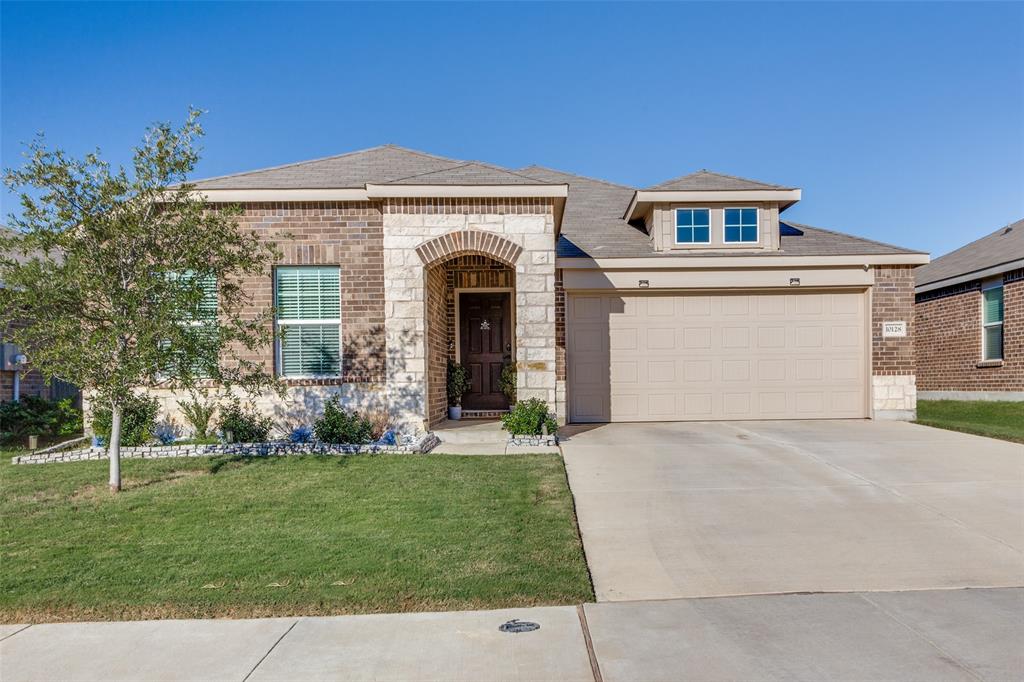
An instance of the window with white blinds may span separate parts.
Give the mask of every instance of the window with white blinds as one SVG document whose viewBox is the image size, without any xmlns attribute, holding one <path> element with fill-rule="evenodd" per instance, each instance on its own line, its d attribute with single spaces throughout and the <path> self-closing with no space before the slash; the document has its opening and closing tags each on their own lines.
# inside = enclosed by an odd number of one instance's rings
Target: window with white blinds
<svg viewBox="0 0 1024 682">
<path fill-rule="evenodd" d="M 335 266 L 289 266 L 276 268 L 275 294 L 278 370 L 283 377 L 334 377 L 340 375 L 340 269 Z"/>
<path fill-rule="evenodd" d="M 982 316 L 983 328 L 983 360 L 1003 360 L 1003 342 L 1004 300 L 1002 283 L 983 289 L 983 296 L 982 300 L 983 306 Z"/>
</svg>

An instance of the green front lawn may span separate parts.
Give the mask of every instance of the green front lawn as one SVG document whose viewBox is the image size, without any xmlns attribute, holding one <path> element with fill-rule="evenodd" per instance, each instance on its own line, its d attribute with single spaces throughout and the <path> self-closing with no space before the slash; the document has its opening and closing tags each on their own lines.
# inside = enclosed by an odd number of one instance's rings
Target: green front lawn
<svg viewBox="0 0 1024 682">
<path fill-rule="evenodd" d="M 212 458 L 123 461 L 124 491 L 114 496 L 105 488 L 107 462 L 11 465 L 8 452 L 0 460 L 0 622 L 188 617 L 240 617 L 468 609 L 581 602 L 594 600 L 561 459 L 551 455 L 484 457 L 416 456 L 286 457 L 246 459 Z"/>
<path fill-rule="evenodd" d="M 917 423 L 947 429 L 1011 441 L 1024 443 L 1024 402 L 989 402 L 983 401 L 919 400 L 917 408 Z"/>
</svg>

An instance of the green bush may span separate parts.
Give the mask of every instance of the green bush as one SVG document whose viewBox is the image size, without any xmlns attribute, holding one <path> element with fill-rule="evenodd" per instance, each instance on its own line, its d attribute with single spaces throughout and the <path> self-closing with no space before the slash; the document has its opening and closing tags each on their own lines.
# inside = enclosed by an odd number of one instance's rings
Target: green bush
<svg viewBox="0 0 1024 682">
<path fill-rule="evenodd" d="M 332 396 L 325 405 L 323 416 L 315 421 L 313 428 L 318 440 L 325 443 L 336 444 L 362 444 L 369 443 L 372 439 L 373 426 L 370 420 L 361 416 L 353 410 L 347 410 L 341 406 L 338 396 Z"/>
<path fill-rule="evenodd" d="M 186 420 L 193 429 L 193 438 L 202 440 L 209 437 L 210 428 L 213 416 L 216 410 L 216 402 L 208 398 L 192 395 L 189 400 L 178 401 L 178 406 Z"/>
<path fill-rule="evenodd" d="M 502 417 L 503 428 L 513 435 L 542 435 L 544 426 L 548 427 L 546 432 L 553 435 L 557 429 L 557 422 L 545 402 L 537 398 L 532 398 L 525 401 L 517 402 L 509 412 Z"/>
<path fill-rule="evenodd" d="M 505 363 L 502 369 L 500 376 L 500 389 L 506 397 L 510 404 L 515 404 L 517 397 L 517 371 L 515 362 Z"/>
<path fill-rule="evenodd" d="M 32 396 L 24 396 L 18 401 L 0 402 L 0 443 L 15 442 L 29 435 L 52 436 L 65 436 L 72 437 L 82 433 L 82 413 L 72 403 L 71 398 L 58 401 L 50 401 Z"/>
<path fill-rule="evenodd" d="M 253 405 L 243 408 L 239 400 L 235 398 L 225 407 L 221 409 L 219 427 L 225 438 L 231 442 L 246 443 L 252 443 L 265 442 L 272 427 L 273 420 L 257 411 Z"/>
<path fill-rule="evenodd" d="M 459 363 L 449 361 L 447 367 L 447 377 L 446 384 L 448 401 L 450 406 L 460 406 L 463 395 L 471 388 L 471 377 L 468 369 Z"/>
<path fill-rule="evenodd" d="M 128 447 L 143 446 L 153 440 L 159 406 L 159 402 L 155 399 L 142 395 L 133 395 L 122 408 L 122 424 L 120 445 Z M 103 438 L 105 443 L 110 444 L 112 421 L 112 412 L 109 405 L 97 406 L 93 413 L 92 428 L 94 433 Z"/>
</svg>

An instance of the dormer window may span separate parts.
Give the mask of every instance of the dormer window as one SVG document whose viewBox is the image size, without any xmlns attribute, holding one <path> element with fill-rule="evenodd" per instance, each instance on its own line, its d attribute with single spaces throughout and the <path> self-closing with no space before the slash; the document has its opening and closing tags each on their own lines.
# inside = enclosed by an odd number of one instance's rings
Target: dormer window
<svg viewBox="0 0 1024 682">
<path fill-rule="evenodd" d="M 710 244 L 710 209 L 676 209 L 675 214 L 676 221 L 675 240 L 676 244 Z"/>
<path fill-rule="evenodd" d="M 758 208 L 725 208 L 724 213 L 724 243 L 755 243 L 759 242 L 758 225 Z"/>
</svg>

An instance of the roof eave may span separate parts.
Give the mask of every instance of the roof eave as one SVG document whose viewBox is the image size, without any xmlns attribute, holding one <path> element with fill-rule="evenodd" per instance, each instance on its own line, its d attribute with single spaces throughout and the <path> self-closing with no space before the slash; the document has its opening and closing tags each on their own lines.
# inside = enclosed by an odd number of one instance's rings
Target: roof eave
<svg viewBox="0 0 1024 682">
<path fill-rule="evenodd" d="M 915 293 L 923 293 L 976 280 L 992 277 L 1024 267 L 1024 257 L 1004 263 L 952 276 L 915 286 Z"/>
<path fill-rule="evenodd" d="M 681 256 L 602 258 L 560 256 L 556 261 L 556 267 L 567 269 L 619 269 L 634 270 L 657 269 L 705 269 L 732 268 L 783 268 L 816 266 L 833 267 L 859 267 L 879 265 L 921 265 L 928 262 L 929 256 L 924 253 L 902 253 L 894 254 L 773 256 L 755 255 L 727 255 L 697 258 Z"/>
<path fill-rule="evenodd" d="M 645 212 L 648 205 L 656 203 L 687 203 L 691 204 L 733 202 L 779 202 L 781 211 L 801 200 L 801 189 L 760 189 L 756 190 L 639 190 L 635 192 L 624 216 L 624 220 L 631 221 Z"/>
</svg>

